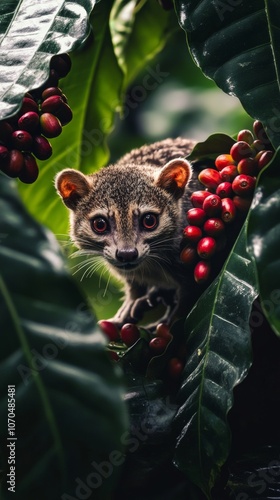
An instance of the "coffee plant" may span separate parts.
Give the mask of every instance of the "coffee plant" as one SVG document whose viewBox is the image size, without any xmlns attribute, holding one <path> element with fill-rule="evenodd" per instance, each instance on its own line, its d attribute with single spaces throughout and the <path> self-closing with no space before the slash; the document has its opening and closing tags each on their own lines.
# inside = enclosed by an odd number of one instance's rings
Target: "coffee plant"
<svg viewBox="0 0 280 500">
<path fill-rule="evenodd" d="M 0 10 L 0 310 L 1 353 L 0 364 L 0 498 L 6 500 L 12 496 L 20 500 L 139 499 L 224 499 L 277 498 L 280 486 L 279 475 L 280 438 L 279 433 L 279 292 L 280 288 L 279 245 L 279 155 L 280 135 L 279 34 L 280 7 L 274 0 L 196 2 L 180 0 L 82 0 L 49 2 L 14 0 L 2 2 Z M 199 170 L 200 189 L 192 193 L 178 257 L 193 275 L 195 305 L 186 304 L 185 314 L 170 326 L 160 322 L 152 332 L 142 324 L 125 324 L 119 329 L 107 319 L 119 307 L 107 282 L 109 301 L 98 288 L 104 272 L 79 262 L 77 268 L 85 278 L 79 285 L 65 265 L 69 247 L 67 215 L 54 190 L 53 179 L 59 170 L 72 167 L 88 174 L 109 163 L 109 142 L 112 155 L 119 156 L 141 142 L 141 120 L 134 119 L 149 99 L 149 93 L 158 92 L 172 71 L 171 63 L 180 54 L 186 62 L 178 64 L 191 83 L 185 83 L 185 90 L 194 85 L 194 74 L 203 81 L 240 100 L 243 115 L 227 111 L 227 124 L 222 131 L 210 127 L 210 136 L 200 137 L 187 159 Z M 183 37 L 174 50 L 173 37 L 185 32 L 191 60 Z M 161 66 L 160 57 L 170 49 L 169 66 Z M 174 122 L 169 135 L 177 136 L 178 124 Z M 195 129 L 195 117 L 191 115 L 189 130 Z"/>
</svg>

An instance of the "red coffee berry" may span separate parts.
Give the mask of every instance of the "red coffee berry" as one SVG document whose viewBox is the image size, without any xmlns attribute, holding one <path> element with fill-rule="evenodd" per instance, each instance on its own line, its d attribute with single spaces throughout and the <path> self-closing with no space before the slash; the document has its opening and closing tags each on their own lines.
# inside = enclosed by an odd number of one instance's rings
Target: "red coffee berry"
<svg viewBox="0 0 280 500">
<path fill-rule="evenodd" d="M 210 196 L 206 198 L 204 202 L 202 207 L 205 212 L 207 216 L 214 216 L 219 214 L 221 210 L 221 198 L 216 194 L 211 194 Z"/>
<path fill-rule="evenodd" d="M 200 257 L 204 259 L 208 259 L 213 256 L 216 250 L 216 242 L 214 238 L 209 236 L 203 238 L 198 242 L 197 247 L 197 252 Z"/>
<path fill-rule="evenodd" d="M 199 181 L 205 186 L 210 189 L 215 190 L 221 181 L 220 173 L 216 170 L 211 168 L 207 168 L 203 170 L 202 170 L 198 176 Z"/>
<path fill-rule="evenodd" d="M 264 151 L 265 149 L 263 142 L 259 140 L 255 140 L 252 145 L 252 148 L 255 153 L 257 153 L 261 151 Z"/>
<path fill-rule="evenodd" d="M 15 149 L 9 151 L 9 154 L 7 163 L 4 168 L 2 168 L 4 172 L 8 175 L 13 178 L 18 177 L 19 173 L 20 173 L 24 165 L 24 160 L 23 155 L 19 150 Z"/>
<path fill-rule="evenodd" d="M 35 156 L 40 160 L 45 160 L 49 158 L 52 154 L 52 147 L 48 140 L 44 137 L 42 135 L 38 135 L 33 137 L 33 146 L 32 150 Z"/>
<path fill-rule="evenodd" d="M 274 155 L 275 154 L 271 151 L 268 150 L 263 152 L 262 153 L 258 159 L 258 169 L 259 171 L 263 169 L 272 159 Z"/>
<path fill-rule="evenodd" d="M 255 158 L 246 158 L 244 159 L 243 159 L 238 163 L 237 168 L 239 174 L 251 175 L 255 175 L 257 172 L 257 163 L 255 160 Z"/>
<path fill-rule="evenodd" d="M 27 152 L 23 153 L 24 160 L 24 164 L 22 169 L 18 175 L 19 178 L 22 182 L 30 184 L 34 182 L 35 182 L 38 177 L 39 173 L 39 169 L 36 160 L 32 154 Z"/>
<path fill-rule="evenodd" d="M 120 336 L 119 331 L 115 324 L 110 321 L 106 320 L 102 320 L 98 321 L 98 325 L 99 325 L 103 332 L 108 338 L 111 341 L 118 341 L 120 340 Z"/>
<path fill-rule="evenodd" d="M 159 323 L 156 328 L 156 336 L 164 338 L 169 341 L 172 339 L 172 335 L 170 332 L 169 326 L 165 323 Z"/>
<path fill-rule="evenodd" d="M 53 113 L 56 117 L 56 113 L 63 104 L 65 104 L 61 96 L 59 95 L 52 95 L 44 100 L 42 103 L 41 108 L 43 113 Z"/>
<path fill-rule="evenodd" d="M 195 281 L 199 284 L 203 284 L 204 283 L 208 280 L 210 275 L 211 269 L 210 263 L 206 261 L 199 261 L 195 267 L 194 270 L 194 277 Z"/>
<path fill-rule="evenodd" d="M 236 166 L 234 165 L 228 165 L 221 170 L 220 175 L 222 181 L 227 182 L 232 182 L 233 179 L 238 175 L 238 171 Z"/>
<path fill-rule="evenodd" d="M 205 190 L 201 190 L 193 192 L 190 198 L 190 199 L 192 203 L 195 208 L 202 208 L 203 203 L 204 201 L 211 193 Z"/>
<path fill-rule="evenodd" d="M 263 126 L 262 122 L 258 121 L 260 120 L 255 120 L 253 124 L 253 130 L 258 141 L 259 141 L 264 145 L 268 144 L 270 142 Z"/>
<path fill-rule="evenodd" d="M 254 137 L 251 131 L 247 129 L 242 129 L 244 130 L 239 131 L 237 137 L 237 141 L 241 142 L 240 141 L 248 143 L 250 145 L 253 143 L 254 139 Z"/>
<path fill-rule="evenodd" d="M 122 341 L 129 347 L 133 345 L 139 338 L 140 337 L 140 333 L 138 327 L 134 324 L 130 323 L 126 323 L 128 324 L 123 325 L 121 329 L 120 334 Z"/>
<path fill-rule="evenodd" d="M 230 154 L 234 160 L 238 163 L 241 159 L 246 158 L 252 156 L 252 150 L 250 146 L 247 142 L 243 141 L 238 141 L 231 147 L 230 152 Z"/>
<path fill-rule="evenodd" d="M 215 165 L 219 171 L 223 169 L 225 167 L 229 165 L 235 164 L 235 162 L 230 154 L 222 154 L 218 156 L 215 161 Z"/>
<path fill-rule="evenodd" d="M 242 213 L 247 213 L 250 208 L 252 202 L 252 198 L 246 198 L 239 196 L 234 196 L 233 199 L 233 201 L 237 209 Z"/>
<path fill-rule="evenodd" d="M 232 186 L 231 182 L 226 181 L 219 184 L 219 185 L 216 190 L 216 194 L 221 198 L 232 197 L 233 195 Z"/>
<path fill-rule="evenodd" d="M 9 153 L 8 149 L 4 146 L 0 144 L 0 167 L 1 169 L 1 164 L 5 164 L 7 161 Z"/>
<path fill-rule="evenodd" d="M 205 223 L 203 227 L 204 230 L 207 235 L 216 237 L 217 236 L 224 232 L 225 227 L 223 221 L 219 218 L 209 218 Z"/>
<path fill-rule="evenodd" d="M 239 174 L 233 181 L 232 184 L 232 188 L 234 192 L 238 195 L 243 196 L 247 196 L 252 194 L 254 190 L 256 181 L 254 177 L 247 175 L 243 174 Z"/>
<path fill-rule="evenodd" d="M 206 214 L 204 210 L 200 208 L 192 208 L 194 209 L 189 209 L 187 213 L 187 219 L 191 226 L 192 225 L 202 226 L 206 218 Z"/>
<path fill-rule="evenodd" d="M 30 151 L 32 147 L 33 140 L 31 134 L 25 130 L 17 130 L 13 132 L 12 137 L 12 144 L 15 149 L 18 149 L 22 151 Z"/>
<path fill-rule="evenodd" d="M 32 111 L 38 113 L 38 106 L 37 102 L 33 99 L 29 97 L 24 97 L 22 103 L 22 105 L 20 111 L 19 110 L 20 115 L 22 115 L 30 111 Z"/>
<path fill-rule="evenodd" d="M 198 242 L 201 237 L 202 237 L 202 233 L 201 229 L 197 226 L 189 225 L 190 226 L 186 226 L 183 231 L 183 236 L 189 240 L 189 241 L 194 243 Z"/>
<path fill-rule="evenodd" d="M 71 109 L 69 105 L 65 103 L 65 102 L 62 96 L 63 101 L 63 105 L 57 110 L 55 114 L 60 121 L 62 126 L 64 126 L 69 123 L 72 119 L 73 118 L 73 114 Z"/>
<path fill-rule="evenodd" d="M 8 143 L 14 130 L 11 124 L 6 121 L 2 121 L 1 123 L 0 121 L 0 140 L 5 144 L 7 144 L 7 141 Z"/>
<path fill-rule="evenodd" d="M 233 199 L 227 198 L 223 198 L 222 201 L 222 207 L 221 218 L 225 223 L 229 223 L 233 221 L 235 219 L 236 213 L 236 209 L 235 205 L 232 200 Z"/>
<path fill-rule="evenodd" d="M 176 357 L 174 357 L 170 359 L 168 363 L 168 374 L 171 379 L 176 380 L 181 377 L 184 368 L 184 364 L 182 360 Z"/>
<path fill-rule="evenodd" d="M 187 246 L 181 251 L 180 258 L 181 262 L 182 262 L 185 264 L 192 264 L 195 260 L 197 256 L 196 249 L 191 246 Z"/>
<path fill-rule="evenodd" d="M 165 350 L 169 342 L 168 339 L 162 337 L 156 336 L 158 337 L 154 337 L 149 343 L 149 347 L 153 354 L 158 355 L 162 354 Z"/>
<path fill-rule="evenodd" d="M 26 131 L 30 133 L 34 133 L 38 129 L 39 123 L 39 116 L 37 112 L 33 111 L 29 111 L 25 113 L 18 119 L 18 128 Z"/>
<path fill-rule="evenodd" d="M 50 62 L 50 68 L 56 70 L 59 76 L 59 78 L 64 78 L 70 72 L 72 63 L 71 62 L 70 56 L 66 53 L 62 54 L 58 54 L 53 56 Z"/>
<path fill-rule="evenodd" d="M 42 99 L 43 101 L 50 97 L 55 95 L 60 96 L 62 96 L 62 90 L 58 87 L 48 87 L 50 88 L 46 88 L 42 93 Z"/>
<path fill-rule="evenodd" d="M 52 138 L 56 137 L 60 135 L 62 131 L 62 127 L 60 122 L 58 118 L 52 114 L 50 113 L 43 113 L 40 117 L 40 125 L 42 134 L 48 138 Z"/>
</svg>

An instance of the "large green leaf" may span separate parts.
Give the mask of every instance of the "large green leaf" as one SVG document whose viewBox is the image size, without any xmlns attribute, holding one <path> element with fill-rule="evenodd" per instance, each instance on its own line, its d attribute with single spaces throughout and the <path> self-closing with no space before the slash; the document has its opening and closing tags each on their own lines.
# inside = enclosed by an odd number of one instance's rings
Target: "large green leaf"
<svg viewBox="0 0 280 500">
<path fill-rule="evenodd" d="M 24 94 L 32 88 L 39 87 L 49 76 L 49 63 L 52 55 L 63 52 L 67 52 L 76 48 L 84 41 L 89 32 L 89 25 L 87 19 L 95 4 L 95 0 L 75 0 L 71 2 L 63 0 L 51 0 L 47 2 L 24 0 L 14 0 L 8 1 L 2 0 L 0 10 L 0 120 L 16 113 L 19 107 Z"/>
<path fill-rule="evenodd" d="M 175 0 L 179 21 L 181 25 L 188 34 L 189 46 L 195 61 L 206 75 L 211 78 L 226 92 L 239 98 L 246 111 L 253 117 L 262 121 L 267 127 L 269 136 L 276 147 L 280 144 L 280 95 L 279 91 L 280 57 L 280 3 L 274 0 L 243 0 L 236 2 L 206 1 L 198 2 L 194 0 Z"/>
<path fill-rule="evenodd" d="M 280 148 L 270 164 L 261 175 L 256 189 L 252 208 L 250 214 L 248 229 L 248 238 L 249 250 L 253 257 L 256 264 L 260 293 L 263 309 L 273 329 L 280 335 L 280 268 L 279 251 L 280 229 L 280 178 L 279 174 L 280 158 Z"/>
<path fill-rule="evenodd" d="M 8 437 L 7 420 L 7 385 L 15 385 L 16 415 L 16 442 L 17 500 L 27 500 L 68 498 L 67 494 L 80 498 L 76 490 L 83 481 L 92 492 L 87 498 L 105 498 L 115 482 L 122 462 L 122 434 L 126 427 L 126 415 L 124 411 L 120 373 L 111 363 L 106 352 L 104 338 L 97 328 L 89 306 L 65 269 L 65 265 L 54 236 L 31 218 L 18 198 L 14 182 L 0 174 L 0 208 L 1 212 L 0 231 L 0 306 L 1 328 L 0 381 L 0 428 L 1 450 L 5 474 L 9 471 L 7 452 Z M 110 472 L 105 481 L 98 470 L 105 461 Z M 3 499 L 6 499 L 6 486 L 3 486 Z"/>
<path fill-rule="evenodd" d="M 254 268 L 246 251 L 246 224 L 241 233 L 221 273 L 201 297 L 187 318 L 185 325 L 187 340 L 186 348 L 189 355 L 183 374 L 183 381 L 179 394 L 180 408 L 174 420 L 178 438 L 175 459 L 175 464 L 186 473 L 187 477 L 201 488 L 208 497 L 222 466 L 230 452 L 230 432 L 226 416 L 233 403 L 233 389 L 246 375 L 251 363 L 251 352 L 250 331 L 248 323 L 252 303 L 257 295 Z"/>
</svg>

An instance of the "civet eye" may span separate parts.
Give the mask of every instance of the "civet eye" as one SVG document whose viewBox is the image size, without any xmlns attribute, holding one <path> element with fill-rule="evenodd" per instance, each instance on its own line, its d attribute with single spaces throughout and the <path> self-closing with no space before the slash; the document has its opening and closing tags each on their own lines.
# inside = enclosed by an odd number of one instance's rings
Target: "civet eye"
<svg viewBox="0 0 280 500">
<path fill-rule="evenodd" d="M 142 227 L 146 230 L 152 230 L 156 228 L 158 224 L 158 216 L 154 214 L 150 213 L 144 214 L 141 220 Z"/>
<path fill-rule="evenodd" d="M 101 216 L 97 217 L 96 217 L 91 220 L 91 226 L 92 230 L 98 234 L 102 234 L 109 230 L 109 224 L 106 218 L 100 217 Z"/>
</svg>

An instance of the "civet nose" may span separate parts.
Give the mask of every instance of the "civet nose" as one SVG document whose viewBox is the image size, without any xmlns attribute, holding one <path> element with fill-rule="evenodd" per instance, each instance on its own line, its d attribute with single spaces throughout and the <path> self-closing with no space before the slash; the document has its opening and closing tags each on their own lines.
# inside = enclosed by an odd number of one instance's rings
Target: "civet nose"
<svg viewBox="0 0 280 500">
<path fill-rule="evenodd" d="M 121 249 L 116 251 L 116 259 L 120 262 L 125 263 L 132 262 L 137 259 L 138 255 L 138 250 L 135 248 L 128 248 L 126 249 Z"/>
</svg>

